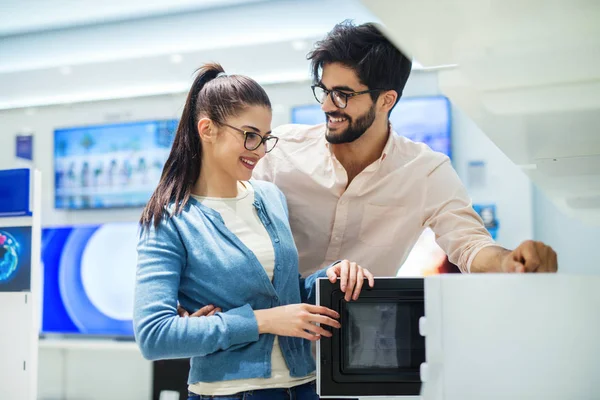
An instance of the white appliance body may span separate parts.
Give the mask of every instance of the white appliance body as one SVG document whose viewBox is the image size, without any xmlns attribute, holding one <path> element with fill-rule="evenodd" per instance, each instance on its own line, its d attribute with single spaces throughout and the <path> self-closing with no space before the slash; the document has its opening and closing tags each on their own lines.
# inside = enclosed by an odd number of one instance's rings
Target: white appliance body
<svg viewBox="0 0 600 400">
<path fill-rule="evenodd" d="M 425 278 L 425 316 L 421 322 L 421 332 L 426 338 L 426 362 L 421 369 L 423 400 L 500 400 L 509 399 L 532 400 L 600 399 L 600 276 L 575 276 L 559 274 L 485 274 L 481 275 L 434 276 Z"/>
</svg>

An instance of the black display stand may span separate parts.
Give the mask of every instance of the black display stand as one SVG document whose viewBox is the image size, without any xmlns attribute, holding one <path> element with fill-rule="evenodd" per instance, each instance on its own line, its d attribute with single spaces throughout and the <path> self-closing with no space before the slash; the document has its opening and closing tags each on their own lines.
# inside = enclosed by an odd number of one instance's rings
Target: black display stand
<svg viewBox="0 0 600 400">
<path fill-rule="evenodd" d="M 164 390 L 170 390 L 179 392 L 180 396 L 179 397 L 180 400 L 187 400 L 188 396 L 187 383 L 190 367 L 190 359 L 176 359 L 174 360 L 162 360 L 153 362 L 153 400 L 159 400 L 160 393 Z"/>
</svg>

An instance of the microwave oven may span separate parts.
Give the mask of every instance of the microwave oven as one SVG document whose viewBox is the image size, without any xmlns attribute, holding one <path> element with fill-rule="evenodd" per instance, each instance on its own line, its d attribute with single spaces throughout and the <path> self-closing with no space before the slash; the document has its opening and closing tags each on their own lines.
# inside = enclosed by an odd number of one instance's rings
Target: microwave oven
<svg viewBox="0 0 600 400">
<path fill-rule="evenodd" d="M 334 334 L 331 338 L 321 338 L 317 347 L 317 391 L 322 398 L 354 398 L 363 396 L 418 395 L 421 390 L 420 369 L 425 360 L 425 338 L 419 333 L 419 321 L 424 315 L 424 283 L 422 278 L 392 278 L 388 279 L 376 278 L 374 289 L 365 284 L 358 300 L 346 302 L 338 281 L 334 285 L 325 278 L 317 281 L 317 303 L 339 313 L 341 329 L 325 328 Z"/>
<path fill-rule="evenodd" d="M 451 274 L 414 278 L 376 278 L 374 288 L 368 288 L 366 281 L 358 301 L 345 302 L 338 283 L 333 284 L 326 279 L 317 280 L 317 304 L 332 308 L 340 313 L 341 329 L 331 329 L 333 337 L 320 339 L 317 345 L 317 391 L 323 398 L 394 397 L 428 400 L 494 400 L 517 399 L 531 400 L 600 399 L 600 275 L 536 274 Z"/>
</svg>

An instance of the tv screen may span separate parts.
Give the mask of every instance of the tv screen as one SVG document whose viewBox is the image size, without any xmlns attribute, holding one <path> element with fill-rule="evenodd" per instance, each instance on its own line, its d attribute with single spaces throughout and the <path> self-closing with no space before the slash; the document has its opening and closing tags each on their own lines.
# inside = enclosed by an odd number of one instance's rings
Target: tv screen
<svg viewBox="0 0 600 400">
<path fill-rule="evenodd" d="M 138 223 L 109 223 L 109 224 L 44 228 L 42 232 L 42 261 L 44 270 L 42 320 L 41 330 L 43 334 L 63 334 L 122 337 L 131 337 L 133 333 L 132 319 L 133 307 L 133 298 L 137 260 Z"/>
<path fill-rule="evenodd" d="M 389 118 L 396 133 L 416 142 L 421 142 L 426 144 L 435 151 L 451 156 L 451 117 L 449 100 L 443 96 L 434 96 L 430 97 L 410 97 L 401 99 L 392 112 Z M 313 105 L 299 106 L 292 109 L 292 123 L 314 125 L 325 123 L 325 116 L 319 104 Z"/>
<path fill-rule="evenodd" d="M 32 227 L 4 227 L 0 226 L 0 292 L 8 292 L 31 291 L 31 262 L 32 240 Z"/>
<path fill-rule="evenodd" d="M 55 207 L 59 209 L 79 209 L 113 207 L 139 207 L 145 205 L 159 181 L 163 166 L 169 153 L 177 124 L 177 120 L 156 120 L 150 121 L 58 129 L 54 131 L 55 189 Z"/>
</svg>

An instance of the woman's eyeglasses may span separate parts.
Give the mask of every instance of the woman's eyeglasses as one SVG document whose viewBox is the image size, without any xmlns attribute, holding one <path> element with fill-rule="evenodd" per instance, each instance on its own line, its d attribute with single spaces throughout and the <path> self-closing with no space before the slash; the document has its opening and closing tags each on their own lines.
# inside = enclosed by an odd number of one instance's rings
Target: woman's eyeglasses
<svg viewBox="0 0 600 400">
<path fill-rule="evenodd" d="M 278 137 L 270 135 L 263 136 L 258 133 L 250 131 L 246 131 L 242 129 L 235 127 L 225 123 L 220 123 L 244 135 L 245 139 L 244 142 L 244 146 L 248 151 L 253 151 L 259 148 L 261 144 L 265 143 L 265 152 L 268 153 L 275 147 L 278 141 Z"/>
</svg>

